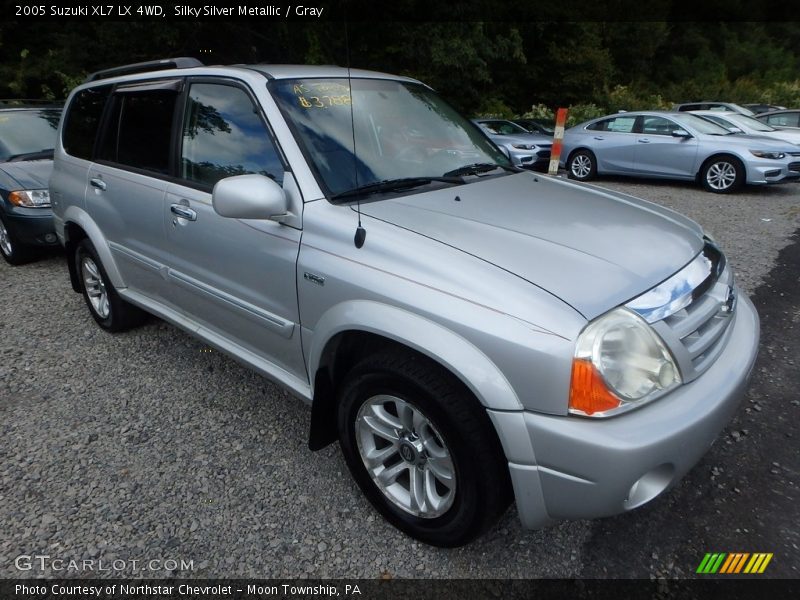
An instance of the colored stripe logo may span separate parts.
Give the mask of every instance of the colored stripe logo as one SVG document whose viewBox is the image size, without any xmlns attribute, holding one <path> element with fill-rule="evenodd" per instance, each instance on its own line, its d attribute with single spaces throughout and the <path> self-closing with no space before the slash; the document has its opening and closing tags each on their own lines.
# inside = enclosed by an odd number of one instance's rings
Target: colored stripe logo
<svg viewBox="0 0 800 600">
<path fill-rule="evenodd" d="M 767 566 L 773 557 L 773 553 L 707 553 L 696 570 L 697 574 L 763 574 Z"/>
</svg>

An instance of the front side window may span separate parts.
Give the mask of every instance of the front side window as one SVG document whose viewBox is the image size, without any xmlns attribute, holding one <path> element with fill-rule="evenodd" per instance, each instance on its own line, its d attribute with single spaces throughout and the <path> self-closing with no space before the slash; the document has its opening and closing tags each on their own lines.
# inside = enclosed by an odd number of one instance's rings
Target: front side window
<svg viewBox="0 0 800 600">
<path fill-rule="evenodd" d="M 680 129 L 679 125 L 669 120 L 662 117 L 652 116 L 644 116 L 642 119 L 642 133 L 650 135 L 663 135 L 668 136 L 672 135 L 673 131 Z"/>
<path fill-rule="evenodd" d="M 15 109 L 0 112 L 0 162 L 12 159 L 20 159 L 26 156 L 33 157 L 40 154 L 50 152 L 54 149 L 58 124 L 61 110 L 55 109 L 30 110 L 24 109 Z"/>
<path fill-rule="evenodd" d="M 111 86 L 103 86 L 83 90 L 77 93 L 73 99 L 66 114 L 62 138 L 64 149 L 70 155 L 89 160 L 92 159 L 93 149 L 105 105 L 111 90 Z"/>
<path fill-rule="evenodd" d="M 192 182 L 212 186 L 222 178 L 245 174 L 260 174 L 271 178 L 280 184 L 283 180 L 284 169 L 268 129 L 259 116 L 251 99 L 243 89 L 229 85 L 197 83 L 190 86 L 183 128 L 180 168 L 181 177 Z"/>
<path fill-rule="evenodd" d="M 459 114 L 430 89 L 419 84 L 394 80 L 329 78 L 281 80 L 270 81 L 269 88 L 323 185 L 332 196 L 373 183 L 418 178 L 440 177 L 471 165 L 479 164 L 490 173 L 509 165 L 509 161 L 495 145 L 472 123 Z"/>
<path fill-rule="evenodd" d="M 114 108 L 98 158 L 122 165 L 168 175 L 170 168 L 169 159 L 173 115 L 178 94 L 172 90 L 126 91 L 115 94 Z"/>
</svg>

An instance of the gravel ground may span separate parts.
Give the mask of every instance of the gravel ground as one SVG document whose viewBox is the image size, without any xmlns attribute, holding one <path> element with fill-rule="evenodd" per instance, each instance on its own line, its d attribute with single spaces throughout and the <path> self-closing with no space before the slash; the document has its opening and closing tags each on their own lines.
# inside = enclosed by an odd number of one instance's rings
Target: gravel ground
<svg viewBox="0 0 800 600">
<path fill-rule="evenodd" d="M 513 509 L 483 538 L 465 548 L 444 551 L 416 543 L 383 522 L 356 490 L 336 445 L 314 454 L 305 446 L 310 412 L 300 401 L 170 325 L 154 319 L 135 331 L 111 336 L 95 326 L 80 296 L 71 291 L 63 257 L 57 254 L 21 268 L 0 267 L 0 577 L 87 576 L 92 573 L 63 570 L 16 570 L 13 559 L 20 555 L 42 554 L 65 560 L 102 559 L 107 566 L 115 560 L 174 560 L 194 561 L 192 570 L 134 570 L 129 562 L 125 569 L 94 573 L 99 576 L 348 577 L 579 577 L 600 545 L 591 522 L 571 522 L 538 532 L 521 531 Z M 800 189 L 794 185 L 756 189 L 728 197 L 709 194 L 689 185 L 602 180 L 599 185 L 643 197 L 683 212 L 702 223 L 729 254 L 744 289 L 751 293 L 765 278 L 800 222 Z M 671 515 L 706 519 L 679 501 L 685 483 L 644 510 L 604 522 L 610 536 L 623 535 L 630 519 L 668 522 Z M 637 543 L 641 569 L 629 576 L 647 577 L 656 572 L 684 575 L 696 566 L 693 555 L 672 570 L 652 565 L 654 538 Z"/>
</svg>

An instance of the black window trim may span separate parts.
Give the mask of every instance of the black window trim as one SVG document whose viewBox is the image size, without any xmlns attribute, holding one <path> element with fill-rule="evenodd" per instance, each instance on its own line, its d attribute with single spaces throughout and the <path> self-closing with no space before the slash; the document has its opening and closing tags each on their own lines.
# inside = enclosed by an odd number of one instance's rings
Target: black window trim
<svg viewBox="0 0 800 600">
<path fill-rule="evenodd" d="M 97 164 L 133 173 L 151 177 L 172 183 L 176 182 L 174 175 L 174 160 L 172 144 L 175 127 L 175 121 L 178 109 L 181 104 L 180 100 L 186 92 L 185 78 L 164 77 L 141 81 L 126 81 L 114 84 L 106 103 L 92 154 L 92 160 Z M 157 91 L 155 90 L 175 91 L 177 97 L 173 115 L 168 162 L 168 174 L 158 172 L 128 165 L 114 161 L 98 158 L 99 149 L 109 132 L 109 128 L 113 125 L 110 121 L 117 103 L 122 95 L 136 91 Z M 165 81 L 177 85 L 176 87 L 161 86 Z M 134 84 L 143 84 L 134 89 Z"/>
</svg>

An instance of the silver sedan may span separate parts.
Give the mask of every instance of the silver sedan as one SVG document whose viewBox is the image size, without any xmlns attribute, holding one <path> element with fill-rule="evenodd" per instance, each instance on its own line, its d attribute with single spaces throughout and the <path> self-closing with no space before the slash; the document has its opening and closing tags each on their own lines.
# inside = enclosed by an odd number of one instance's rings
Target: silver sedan
<svg viewBox="0 0 800 600">
<path fill-rule="evenodd" d="M 587 181 L 600 174 L 627 175 L 656 178 L 698 181 L 710 192 L 727 193 L 741 188 L 745 183 L 756 185 L 800 179 L 800 148 L 790 143 L 746 135 L 735 135 L 723 127 L 692 114 L 673 112 L 647 111 L 618 113 L 583 123 L 565 132 L 561 162 L 572 179 Z"/>
</svg>

